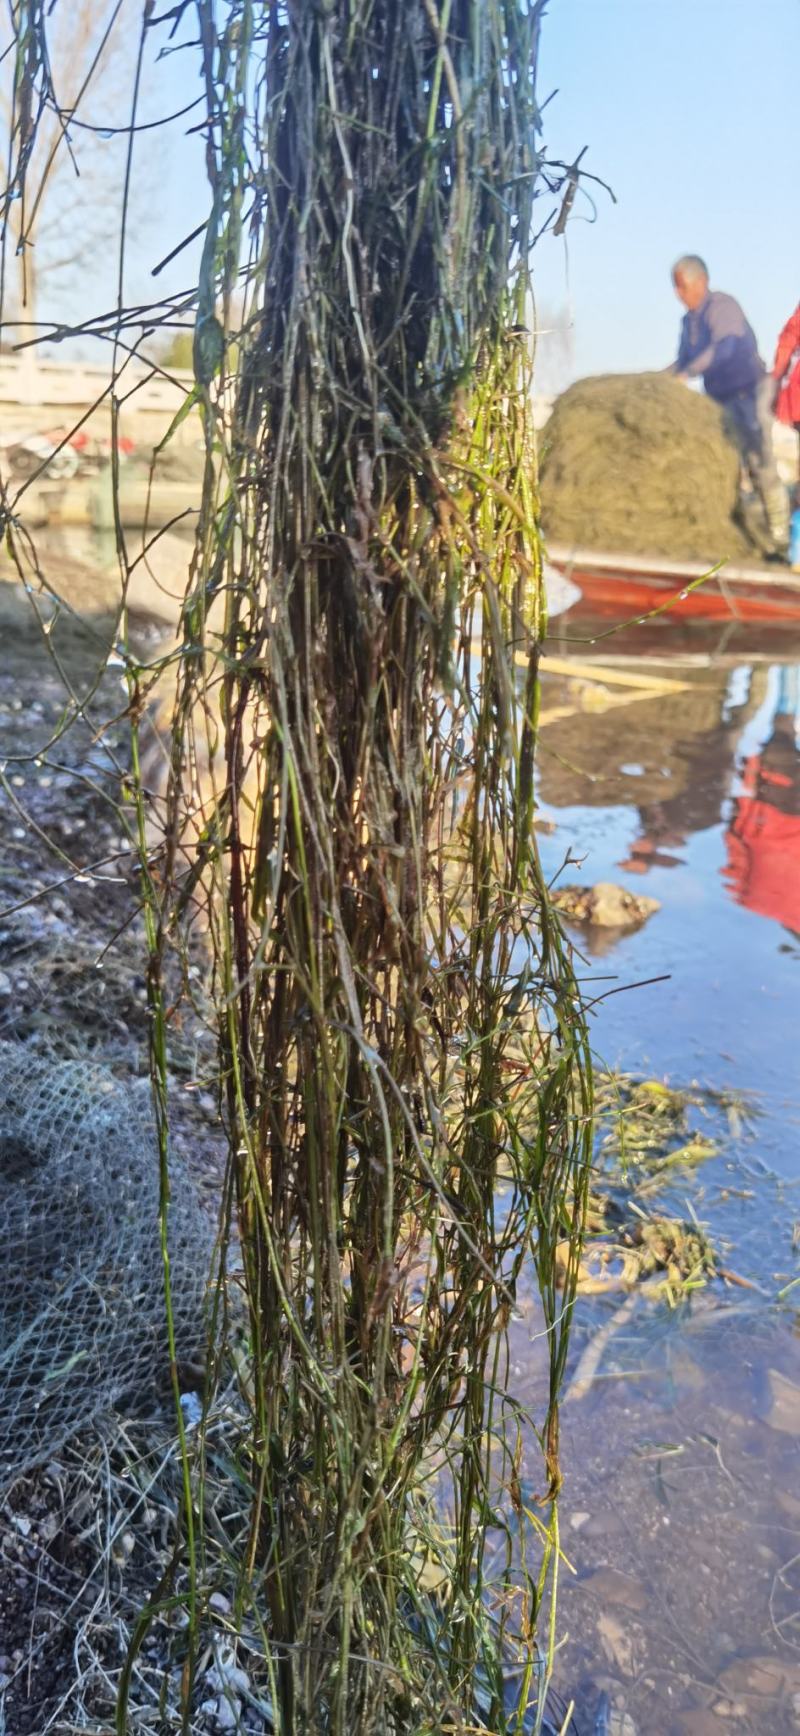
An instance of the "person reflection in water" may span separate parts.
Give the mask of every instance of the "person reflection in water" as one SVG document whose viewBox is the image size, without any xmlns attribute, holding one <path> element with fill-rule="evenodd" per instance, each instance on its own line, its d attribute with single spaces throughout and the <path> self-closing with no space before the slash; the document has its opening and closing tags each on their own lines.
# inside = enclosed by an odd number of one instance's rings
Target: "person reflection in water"
<svg viewBox="0 0 800 1736">
<path fill-rule="evenodd" d="M 797 724 L 800 711 L 800 667 L 781 669 L 777 704 L 769 739 L 742 767 L 743 792 L 734 798 L 725 838 L 728 859 L 722 875 L 735 900 L 745 908 L 777 921 L 795 936 L 800 936 L 800 752 L 797 741 Z"/>
<path fill-rule="evenodd" d="M 776 921 L 800 939 L 800 749 L 797 730 L 800 725 L 800 665 L 778 670 L 778 685 L 769 736 L 759 750 L 737 766 L 737 743 L 747 716 L 757 701 L 733 689 L 726 695 L 717 727 L 678 744 L 679 754 L 690 770 L 685 788 L 672 798 L 639 808 L 640 833 L 619 865 L 629 874 L 646 875 L 651 869 L 684 866 L 685 857 L 678 854 L 693 835 L 718 825 L 727 812 L 724 834 L 726 862 L 721 874 L 731 896 L 744 908 Z M 730 796 L 738 770 L 739 793 Z"/>
<path fill-rule="evenodd" d="M 685 857 L 674 852 L 683 850 L 691 837 L 719 825 L 734 776 L 736 747 L 745 720 L 753 705 L 749 683 L 743 693 L 727 695 L 721 701 L 721 713 L 714 727 L 676 742 L 676 760 L 686 768 L 685 785 L 673 796 L 641 806 L 638 811 L 641 831 L 619 866 L 630 874 L 644 875 L 654 868 L 684 867 Z"/>
</svg>

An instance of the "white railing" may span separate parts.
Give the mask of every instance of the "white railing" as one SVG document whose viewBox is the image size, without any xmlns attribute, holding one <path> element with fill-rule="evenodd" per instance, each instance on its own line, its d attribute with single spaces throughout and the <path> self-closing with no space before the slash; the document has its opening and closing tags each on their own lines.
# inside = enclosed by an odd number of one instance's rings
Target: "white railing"
<svg viewBox="0 0 800 1736">
<path fill-rule="evenodd" d="M 109 369 L 96 364 L 63 362 L 38 358 L 30 351 L 19 354 L 0 356 L 0 403 L 42 408 L 68 405 L 87 409 L 102 396 L 109 383 Z M 173 416 L 193 382 L 191 373 L 176 370 L 170 380 L 157 375 L 148 378 L 148 370 L 140 364 L 128 364 L 120 390 L 129 393 L 137 380 L 141 382 L 128 404 L 137 410 L 161 412 Z"/>
</svg>

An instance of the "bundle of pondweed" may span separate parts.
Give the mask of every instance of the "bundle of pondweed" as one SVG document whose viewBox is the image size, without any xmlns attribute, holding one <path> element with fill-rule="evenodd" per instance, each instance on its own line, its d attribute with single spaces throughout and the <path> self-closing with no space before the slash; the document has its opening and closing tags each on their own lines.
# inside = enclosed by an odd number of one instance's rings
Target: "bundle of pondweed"
<svg viewBox="0 0 800 1736">
<path fill-rule="evenodd" d="M 538 1607 L 557 1565 L 558 1401 L 589 1161 L 587 1057 L 579 1000 L 542 881 L 532 832 L 538 660 L 543 614 L 530 412 L 529 263 L 537 173 L 535 67 L 541 0 L 337 0 L 287 6 L 231 0 L 218 27 L 212 0 L 197 0 L 208 103 L 212 203 L 198 296 L 194 369 L 210 454 L 190 592 L 185 605 L 164 846 L 156 876 L 146 864 L 155 1062 L 162 1089 L 166 1039 L 160 961 L 203 900 L 213 948 L 231 1181 L 243 1258 L 251 1342 L 242 1369 L 254 1506 L 242 1596 L 261 1613 L 276 1730 L 518 1729 L 532 1700 Z M 542 1522 L 525 1513 L 520 1493 L 521 1416 L 506 1388 L 505 1333 L 521 1268 L 533 1252 L 551 1368 L 540 1421 Z M 557 1287 L 555 1247 L 568 1234 L 574 1242 L 565 1290 Z M 506 1541 L 487 1566 L 487 1528 L 499 1525 Z M 419 1563 L 435 1561 L 435 1600 Z M 522 1668 L 503 1673 L 516 1646 Z"/>
</svg>

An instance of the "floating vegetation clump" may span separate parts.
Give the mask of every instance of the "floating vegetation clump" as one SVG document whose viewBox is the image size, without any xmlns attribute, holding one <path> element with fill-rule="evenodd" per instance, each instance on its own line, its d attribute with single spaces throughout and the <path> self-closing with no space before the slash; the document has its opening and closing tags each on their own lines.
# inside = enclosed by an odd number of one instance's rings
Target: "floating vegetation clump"
<svg viewBox="0 0 800 1736">
<path fill-rule="evenodd" d="M 677 1204 L 675 1192 L 693 1171 L 724 1152 L 729 1141 L 736 1140 L 756 1112 L 751 1098 L 735 1091 L 692 1086 L 687 1089 L 674 1088 L 661 1081 L 608 1072 L 596 1075 L 596 1139 L 595 1162 L 586 1218 L 587 1238 L 579 1269 L 578 1292 L 584 1296 L 631 1290 L 643 1284 L 649 1297 L 675 1305 L 718 1274 L 742 1282 L 720 1265 L 719 1254 L 690 1205 L 688 1217 L 669 1207 Z"/>
<path fill-rule="evenodd" d="M 683 1089 L 671 1087 L 657 1079 L 638 1080 L 630 1076 L 611 1073 L 599 1076 L 597 1096 L 598 1164 L 608 1174 L 617 1174 L 635 1186 L 650 1185 L 674 1171 L 703 1162 L 719 1150 L 718 1137 L 693 1126 L 690 1111 L 719 1101 L 697 1088 Z"/>
<path fill-rule="evenodd" d="M 152 808 L 140 773 L 138 728 L 151 674 L 127 655 L 164 1217 L 170 1179 L 167 1095 L 171 1022 L 166 965 L 197 921 L 209 936 L 219 1033 L 219 1091 L 230 1152 L 207 1402 L 224 1362 L 234 1287 L 244 1292 L 248 1323 L 247 1353 L 237 1359 L 246 1443 L 237 1457 L 252 1496 L 247 1544 L 238 1552 L 240 1606 L 257 1611 L 276 1729 L 297 1732 L 521 1729 L 536 1689 L 538 1614 L 557 1574 L 558 1399 L 569 1341 L 555 1253 L 569 1215 L 569 1253 L 560 1284 L 574 1294 L 591 1153 L 590 1067 L 579 992 L 541 876 L 532 823 L 540 641 L 545 627 L 531 418 L 530 264 L 535 199 L 542 185 L 534 70 L 543 0 L 337 0 L 319 7 L 197 0 L 210 212 L 194 300 L 194 387 L 185 407 L 202 421 L 208 459 L 183 617 L 164 806 Z M 534 1257 L 550 1353 L 541 1447 L 541 1518 L 528 1519 L 515 1495 L 522 1418 L 508 1391 L 505 1332 L 523 1262 Z M 40 105 L 55 102 L 40 0 L 19 0 L 12 191 L 22 197 L 33 124 Z M 183 1717 L 190 1725 L 204 1571 L 203 1433 L 185 1450 L 185 1542 L 189 1589 Z M 434 1632 L 422 1619 L 418 1540 L 433 1476 L 453 1517 Z M 118 309 L 105 334 L 118 361 L 142 317 Z M 144 9 L 143 37 L 189 11 Z M 460 871 L 455 886 L 447 862 L 456 822 Z M 488 1570 L 488 1526 L 506 1535 Z M 132 571 L 123 529 L 116 530 L 124 579 Z M 235 1221 L 242 1269 L 230 1278 Z"/>
<path fill-rule="evenodd" d="M 643 1216 L 639 1224 L 626 1231 L 622 1247 L 626 1248 L 624 1276 L 627 1283 L 657 1278 L 656 1294 L 673 1305 L 682 1300 L 716 1274 L 717 1263 L 711 1242 L 700 1224 L 661 1215 L 649 1217 Z"/>
<path fill-rule="evenodd" d="M 602 1217 L 587 1241 L 579 1270 L 578 1295 L 586 1297 L 630 1291 L 644 1285 L 649 1299 L 676 1305 L 719 1273 L 718 1253 L 701 1222 L 662 1213 L 649 1215 L 631 1195 L 601 1202 Z"/>
</svg>

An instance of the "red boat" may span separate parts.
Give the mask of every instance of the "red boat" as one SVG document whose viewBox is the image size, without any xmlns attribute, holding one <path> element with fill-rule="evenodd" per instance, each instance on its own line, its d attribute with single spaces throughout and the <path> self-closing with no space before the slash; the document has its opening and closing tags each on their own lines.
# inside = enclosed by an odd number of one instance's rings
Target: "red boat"
<svg viewBox="0 0 800 1736">
<path fill-rule="evenodd" d="M 668 637 L 671 650 L 708 650 L 707 640 L 723 635 L 726 643 L 744 638 L 785 657 L 788 640 L 800 639 L 800 573 L 785 567 L 727 562 L 717 570 L 694 562 L 554 546 L 547 547 L 547 566 L 574 590 L 561 600 L 549 629 L 549 639 L 604 647 L 607 654 L 653 653 Z"/>
</svg>

